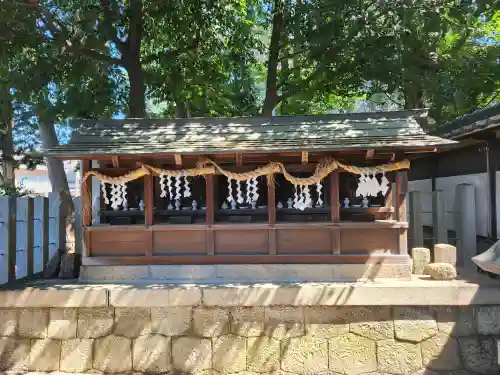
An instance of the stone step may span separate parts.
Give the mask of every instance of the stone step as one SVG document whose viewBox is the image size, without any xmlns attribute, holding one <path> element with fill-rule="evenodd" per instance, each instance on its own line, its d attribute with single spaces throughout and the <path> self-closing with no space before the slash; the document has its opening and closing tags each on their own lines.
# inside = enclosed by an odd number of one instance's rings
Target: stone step
<svg viewBox="0 0 500 375">
<path fill-rule="evenodd" d="M 122 281 L 137 282 L 177 283 L 195 282 L 199 283 L 228 282 L 232 281 L 253 283 L 258 282 L 324 282 L 388 279 L 411 280 L 411 264 L 386 264 L 274 264 L 206 265 L 123 265 L 117 266 L 85 265 L 81 266 L 79 282 L 94 282 L 98 283 Z"/>
</svg>

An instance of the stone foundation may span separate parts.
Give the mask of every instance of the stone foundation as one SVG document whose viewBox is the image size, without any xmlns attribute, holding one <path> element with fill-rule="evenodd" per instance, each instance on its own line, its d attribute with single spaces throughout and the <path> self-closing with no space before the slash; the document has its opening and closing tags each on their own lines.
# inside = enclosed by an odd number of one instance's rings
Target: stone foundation
<svg viewBox="0 0 500 375">
<path fill-rule="evenodd" d="M 480 306 L 471 301 L 469 306 L 443 305 L 440 294 L 451 295 L 458 303 L 474 283 L 430 282 L 427 293 L 418 288 L 418 282 L 401 282 L 388 285 L 327 285 L 228 287 L 151 287 L 139 289 L 127 285 L 73 289 L 66 287 L 0 291 L 0 371 L 32 372 L 120 373 L 127 372 L 211 375 L 223 374 L 258 375 L 356 374 L 431 375 L 476 375 L 499 374 L 496 341 L 500 336 L 500 304 L 492 286 Z M 429 304 L 434 306 L 406 306 L 397 301 L 390 305 L 356 306 L 359 293 L 378 295 L 382 301 L 390 301 L 391 285 L 412 295 L 412 288 L 417 288 L 415 304 Z"/>
<path fill-rule="evenodd" d="M 128 371 L 162 373 L 176 370 L 184 373 L 209 374 L 260 374 L 264 373 L 315 374 L 448 374 L 452 371 L 464 370 L 456 374 L 499 374 L 500 370 L 497 360 L 495 337 L 499 337 L 500 306 L 489 306 L 471 308 L 445 307 L 426 308 L 418 307 L 297 307 L 285 306 L 263 307 L 211 308 L 197 306 L 165 308 L 74 308 L 8 309 L 1 310 L 0 369 L 24 372 L 83 372 L 94 370 L 110 373 L 116 373 Z"/>
<path fill-rule="evenodd" d="M 127 265 L 113 266 L 83 265 L 80 270 L 80 282 L 91 282 L 95 283 L 123 281 L 134 282 L 156 282 L 160 283 L 171 282 L 181 283 L 196 282 L 204 283 L 217 281 L 254 283 L 259 282 L 323 282 L 389 279 L 410 280 L 412 272 L 412 267 L 410 258 L 404 263 L 358 264 L 267 264 L 217 265 Z"/>
</svg>

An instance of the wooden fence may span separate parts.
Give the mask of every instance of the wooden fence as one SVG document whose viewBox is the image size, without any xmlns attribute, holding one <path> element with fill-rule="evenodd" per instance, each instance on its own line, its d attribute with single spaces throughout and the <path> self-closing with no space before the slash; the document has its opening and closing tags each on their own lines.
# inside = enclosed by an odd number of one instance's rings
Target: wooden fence
<svg viewBox="0 0 500 375">
<path fill-rule="evenodd" d="M 52 255 L 60 248 L 65 248 L 65 219 L 62 215 L 60 201 L 58 195 L 54 193 L 50 193 L 48 198 L 44 197 L 24 197 L 20 198 L 8 197 L 0 197 L 0 285 L 5 283 L 32 276 L 43 271 L 45 266 Z M 76 217 L 76 225 L 77 231 L 75 241 L 76 252 L 81 254 L 81 235 L 80 198 L 74 198 Z"/>
<path fill-rule="evenodd" d="M 476 266 L 470 259 L 477 254 L 478 242 L 476 223 L 476 195 L 475 186 L 468 184 L 460 184 L 455 187 L 454 201 L 450 202 L 444 191 L 423 192 L 410 190 L 408 202 L 409 234 L 409 247 L 425 247 L 432 248 L 435 243 L 448 243 L 457 246 L 457 265 L 471 270 L 476 270 Z M 424 204 L 424 199 L 431 199 L 432 205 Z M 424 211 L 423 207 L 433 207 L 430 212 Z"/>
</svg>

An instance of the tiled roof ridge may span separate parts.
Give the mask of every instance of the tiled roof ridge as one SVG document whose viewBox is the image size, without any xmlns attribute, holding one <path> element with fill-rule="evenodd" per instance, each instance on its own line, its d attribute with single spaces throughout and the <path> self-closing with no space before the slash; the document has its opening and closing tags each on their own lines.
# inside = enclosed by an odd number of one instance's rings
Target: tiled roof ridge
<svg viewBox="0 0 500 375">
<path fill-rule="evenodd" d="M 444 123 L 437 126 L 430 134 L 443 137 L 454 137 L 467 134 L 484 128 L 491 124 L 488 120 L 494 117 L 496 121 L 500 114 L 500 102 L 493 105 L 458 117 L 453 120 Z"/>
</svg>

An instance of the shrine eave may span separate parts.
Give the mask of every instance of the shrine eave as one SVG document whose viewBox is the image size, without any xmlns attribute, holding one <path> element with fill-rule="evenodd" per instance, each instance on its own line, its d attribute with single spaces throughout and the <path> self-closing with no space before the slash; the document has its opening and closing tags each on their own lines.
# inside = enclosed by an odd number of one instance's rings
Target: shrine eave
<svg viewBox="0 0 500 375">
<path fill-rule="evenodd" d="M 60 145 L 42 150 L 43 155 L 61 158 L 80 158 L 134 155 L 184 154 L 272 153 L 306 151 L 313 152 L 365 150 L 366 149 L 403 150 L 429 150 L 453 146 L 457 142 L 426 134 L 420 125 L 426 118 L 426 110 L 401 111 L 313 116 L 242 117 L 228 118 L 200 118 L 153 120 L 140 119 L 108 120 L 103 121 L 87 120 L 73 121 L 72 126 L 72 135 L 68 144 Z"/>
</svg>

